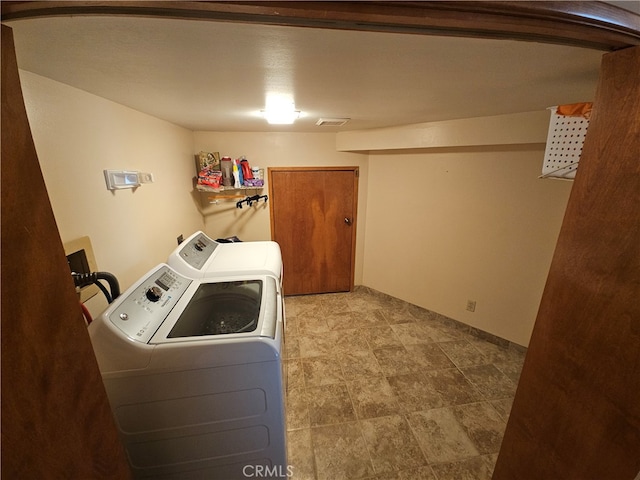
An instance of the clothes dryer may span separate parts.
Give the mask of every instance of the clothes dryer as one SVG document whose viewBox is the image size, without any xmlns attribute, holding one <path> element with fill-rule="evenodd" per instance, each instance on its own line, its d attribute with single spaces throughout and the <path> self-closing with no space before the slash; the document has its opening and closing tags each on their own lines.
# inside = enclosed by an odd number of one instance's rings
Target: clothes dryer
<svg viewBox="0 0 640 480">
<path fill-rule="evenodd" d="M 283 343 L 283 304 L 279 282 L 274 276 L 254 274 L 219 275 L 215 278 L 188 278 L 164 263 L 150 271 L 112 303 L 89 327 L 89 332 L 115 419 L 133 471 L 136 478 L 173 479 L 243 479 L 257 471 L 270 473 L 271 478 L 286 478 L 286 438 L 282 355 Z"/>
<path fill-rule="evenodd" d="M 272 241 L 261 241 L 226 243 L 221 243 L 212 239 L 199 230 L 181 243 L 170 255 L 167 262 L 172 268 L 183 275 L 193 278 L 199 278 L 232 274 L 252 274 L 271 275 L 277 278 L 281 283 L 283 270 L 281 251 L 279 245 Z"/>
</svg>

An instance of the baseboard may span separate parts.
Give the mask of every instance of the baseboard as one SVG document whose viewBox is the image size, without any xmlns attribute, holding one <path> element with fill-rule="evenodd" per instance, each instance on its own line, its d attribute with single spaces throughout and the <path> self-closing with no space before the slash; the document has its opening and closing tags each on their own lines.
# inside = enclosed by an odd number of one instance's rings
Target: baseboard
<svg viewBox="0 0 640 480">
<path fill-rule="evenodd" d="M 389 301 L 399 302 L 399 304 L 404 304 L 416 317 L 427 318 L 439 321 L 459 330 L 496 345 L 502 348 L 509 349 L 525 354 L 528 348 L 515 343 L 498 336 L 469 325 L 441 314 L 405 301 L 363 285 L 355 285 L 353 291 L 356 292 L 363 292 L 377 297 Z"/>
</svg>

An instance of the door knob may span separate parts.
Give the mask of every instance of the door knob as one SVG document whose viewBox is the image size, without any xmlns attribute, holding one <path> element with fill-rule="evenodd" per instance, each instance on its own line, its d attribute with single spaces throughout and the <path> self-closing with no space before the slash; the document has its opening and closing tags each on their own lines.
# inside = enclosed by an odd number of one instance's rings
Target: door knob
<svg viewBox="0 0 640 480">
<path fill-rule="evenodd" d="M 346 217 L 344 219 L 345 224 L 350 225 L 351 225 L 352 222 L 350 218 Z"/>
</svg>

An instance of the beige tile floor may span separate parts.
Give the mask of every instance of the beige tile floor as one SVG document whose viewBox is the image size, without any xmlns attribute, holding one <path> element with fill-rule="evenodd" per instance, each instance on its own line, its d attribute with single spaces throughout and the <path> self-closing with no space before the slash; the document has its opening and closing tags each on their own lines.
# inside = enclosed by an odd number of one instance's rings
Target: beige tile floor
<svg viewBox="0 0 640 480">
<path fill-rule="evenodd" d="M 490 479 L 500 446 L 524 357 L 523 349 L 504 342 L 500 346 L 471 334 L 469 328 L 434 313 L 364 288 L 359 288 L 353 293 L 287 297 L 285 303 L 287 317 L 285 359 L 287 370 L 287 432 L 289 464 L 295 480 L 353 480 L 358 479 L 397 480 L 477 480 Z"/>
</svg>

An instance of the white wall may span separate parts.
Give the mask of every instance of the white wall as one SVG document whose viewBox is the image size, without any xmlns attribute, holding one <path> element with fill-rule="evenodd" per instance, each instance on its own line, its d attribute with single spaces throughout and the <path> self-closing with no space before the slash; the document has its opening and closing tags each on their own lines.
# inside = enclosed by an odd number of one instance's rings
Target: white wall
<svg viewBox="0 0 640 480">
<path fill-rule="evenodd" d="M 221 156 L 236 158 L 244 155 L 252 166 L 258 166 L 265 169 L 265 187 L 261 193 L 268 194 L 267 167 L 296 166 L 356 166 L 360 167 L 358 210 L 358 222 L 356 236 L 355 283 L 362 284 L 364 244 L 364 230 L 366 221 L 367 169 L 367 154 L 342 152 L 336 151 L 336 135 L 332 133 L 206 132 L 195 132 L 195 151 L 219 152 Z M 200 194 L 205 216 L 206 233 L 214 238 L 225 237 L 235 235 L 245 241 L 271 239 L 269 204 L 262 202 L 250 208 L 244 207 L 240 209 L 235 207 L 236 199 L 223 200 L 217 205 L 208 205 L 208 194 Z"/>
<path fill-rule="evenodd" d="M 486 117 L 434 122 L 373 130 L 342 132 L 337 135 L 337 147 L 341 150 L 369 150 L 369 180 L 363 284 L 521 345 L 528 345 L 571 188 L 572 182 L 538 178 L 541 172 L 550 114 L 547 110 Z M 468 300 L 477 302 L 475 312 L 467 311 Z"/>
<path fill-rule="evenodd" d="M 479 147 L 475 149 L 422 151 L 372 154 L 369 158 L 369 188 L 363 284 L 450 317 L 521 345 L 528 345 L 571 187 L 571 182 L 537 178 L 541 170 L 544 147 Z M 478 302 L 474 314 L 466 310 L 467 299 Z M 404 171 L 409 177 L 390 176 L 392 170 Z"/>
<path fill-rule="evenodd" d="M 519 145 L 545 143 L 549 125 L 550 111 L 543 111 L 528 112 L 423 123 L 393 127 L 341 132 L 337 134 L 336 144 L 339 151 L 364 151 L 401 150 L 425 148 L 445 148 L 475 146 L 506 145 Z"/>
<path fill-rule="evenodd" d="M 176 237 L 182 233 L 186 235 L 203 228 L 203 220 L 192 194 L 193 161 L 193 132 L 71 87 L 22 70 L 20 75 L 27 112 L 36 148 L 62 241 L 66 242 L 85 235 L 90 236 L 99 269 L 116 274 L 123 290 L 155 265 L 166 260 L 168 254 L 177 246 Z M 123 169 L 153 172 L 156 183 L 144 185 L 135 190 L 107 191 L 103 173 L 103 169 Z M 24 192 L 25 202 L 29 199 L 28 192 Z"/>
<path fill-rule="evenodd" d="M 194 154 L 200 150 L 213 151 L 236 158 L 244 154 L 252 164 L 265 168 L 279 166 L 312 166 L 354 165 L 360 167 L 355 281 L 443 314 L 522 345 L 527 346 L 572 183 L 538 179 L 543 155 L 543 138 L 536 144 L 519 145 L 509 132 L 510 117 L 494 141 L 502 146 L 468 144 L 434 148 L 398 148 L 397 139 L 408 135 L 402 128 L 384 137 L 395 149 L 359 153 L 340 151 L 354 142 L 364 149 L 370 138 L 381 139 L 375 132 L 335 134 L 192 132 L 79 90 L 24 71 L 21 78 L 31 129 L 63 242 L 87 235 L 91 236 L 99 269 L 114 272 L 125 289 L 155 264 L 162 262 L 176 245 L 175 237 L 201 229 L 213 237 L 237 235 L 244 240 L 271 239 L 269 204 L 261 203 L 249 209 L 235 209 L 235 200 L 222 200 L 219 205 L 208 205 L 208 194 L 193 193 Z M 154 172 L 156 183 L 113 193 L 105 188 L 103 169 L 128 169 Z M 477 120 L 451 124 L 457 139 L 473 138 L 474 127 L 485 122 Z M 409 137 L 425 140 L 424 128 L 434 131 L 431 124 L 411 130 Z M 537 113 L 530 124 L 542 137 L 545 129 Z M 474 314 L 464 310 L 468 299 L 478 302 Z M 444 123 L 435 129 L 444 136 L 451 134 Z M 89 304 L 93 313 L 104 307 Z M 463 123 L 470 136 L 459 130 Z"/>
</svg>

